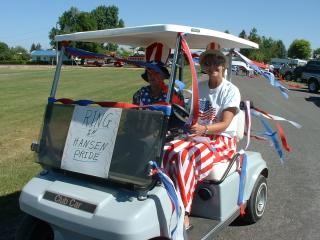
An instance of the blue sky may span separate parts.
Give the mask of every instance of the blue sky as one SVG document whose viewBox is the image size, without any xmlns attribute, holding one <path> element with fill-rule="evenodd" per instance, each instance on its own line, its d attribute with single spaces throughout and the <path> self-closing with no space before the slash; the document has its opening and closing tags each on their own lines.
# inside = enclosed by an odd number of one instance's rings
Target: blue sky
<svg viewBox="0 0 320 240">
<path fill-rule="evenodd" d="M 22 0 L 11 0 L 2 2 L 0 14 L 0 41 L 6 43 L 11 47 L 19 45 L 29 50 L 32 43 L 39 43 L 45 48 L 49 47 L 48 33 L 55 24 L 64 11 L 69 10 L 72 5 L 82 11 L 90 11 L 100 5 L 116 5 L 119 9 L 119 17 L 123 19 L 126 26 L 133 26 L 163 23 L 168 23 L 186 25 L 207 28 L 222 31 L 229 30 L 230 33 L 237 35 L 244 29 L 248 34 L 254 26 L 258 31 L 258 34 L 273 38 L 275 40 L 282 40 L 287 49 L 294 39 L 305 39 L 310 41 L 312 49 L 320 48 L 320 29 L 319 24 L 320 0 L 254 0 L 227 0 L 221 1 L 211 0 L 198 0 L 194 1 L 190 0 L 179 1 L 169 0 L 156 1 L 148 0 L 135 1 L 125 0 L 110 1 L 92 0 L 61 0 L 51 1 L 30 0 L 26 1 Z"/>
</svg>

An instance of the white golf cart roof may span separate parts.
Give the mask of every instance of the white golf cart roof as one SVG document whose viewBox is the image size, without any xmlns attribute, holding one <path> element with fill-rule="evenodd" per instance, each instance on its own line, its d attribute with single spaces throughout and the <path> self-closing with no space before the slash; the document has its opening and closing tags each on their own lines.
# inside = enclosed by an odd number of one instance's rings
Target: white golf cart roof
<svg viewBox="0 0 320 240">
<path fill-rule="evenodd" d="M 208 29 L 187 26 L 167 24 L 157 24 L 155 25 L 148 25 L 142 26 L 121 28 L 92 31 L 72 33 L 71 34 L 57 35 L 54 40 L 59 42 L 64 41 L 97 42 L 95 43 L 115 43 L 123 45 L 138 46 L 145 47 L 154 42 L 160 42 L 171 48 L 175 48 L 177 33 L 187 33 L 186 39 L 190 48 L 193 49 L 204 49 L 208 43 L 213 42 L 220 44 L 221 48 L 259 48 L 258 44 L 226 33 Z"/>
</svg>

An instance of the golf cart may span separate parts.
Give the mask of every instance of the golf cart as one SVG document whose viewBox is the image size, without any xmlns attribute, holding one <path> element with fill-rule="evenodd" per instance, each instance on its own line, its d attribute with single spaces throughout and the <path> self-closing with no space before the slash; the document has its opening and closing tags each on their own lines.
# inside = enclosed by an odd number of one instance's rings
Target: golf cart
<svg viewBox="0 0 320 240">
<path fill-rule="evenodd" d="M 97 102 L 90 100 L 55 99 L 65 47 L 62 46 L 45 114 L 39 141 L 32 144 L 31 148 L 36 154 L 36 160 L 44 169 L 27 183 L 20 196 L 20 208 L 26 215 L 16 235 L 16 239 L 70 240 L 95 239 L 130 240 L 153 239 L 170 239 L 178 220 L 171 200 L 164 185 L 157 176 L 150 176 L 150 160 L 161 166 L 164 145 L 170 134 L 176 133 L 170 129 L 173 125 L 172 119 L 183 121 L 188 110 L 171 103 L 172 94 L 176 79 L 183 80 L 183 63 L 182 42 L 183 38 L 192 49 L 203 49 L 209 43 L 213 41 L 228 49 L 237 48 L 258 48 L 257 44 L 228 34 L 207 29 L 173 25 L 152 25 L 147 26 L 74 33 L 56 36 L 55 40 L 60 43 L 72 41 L 120 44 L 145 47 L 154 42 L 160 42 L 166 46 L 175 50 L 169 83 L 167 104 L 156 108 L 152 105 L 145 108 L 135 107 L 125 103 L 113 102 Z M 263 215 L 267 199 L 267 182 L 268 170 L 265 162 L 259 153 L 246 151 L 247 162 L 246 167 L 246 177 L 241 181 L 239 166 L 242 154 L 238 154 L 230 161 L 216 165 L 210 176 L 198 186 L 194 198 L 190 220 L 194 227 L 183 234 L 183 239 L 212 239 L 223 227 L 228 225 L 240 215 L 239 198 L 239 187 L 242 183 L 244 188 L 242 193 L 246 208 L 244 217 L 249 222 L 257 222 Z M 231 67 L 229 67 L 228 79 L 231 79 Z"/>
</svg>

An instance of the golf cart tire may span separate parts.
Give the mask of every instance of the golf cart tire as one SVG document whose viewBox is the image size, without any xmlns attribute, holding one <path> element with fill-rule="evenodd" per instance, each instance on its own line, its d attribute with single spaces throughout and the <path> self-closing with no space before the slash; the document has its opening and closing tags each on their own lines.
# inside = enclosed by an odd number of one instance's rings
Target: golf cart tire
<svg viewBox="0 0 320 240">
<path fill-rule="evenodd" d="M 266 177 L 260 174 L 255 184 L 251 194 L 250 198 L 247 203 L 247 208 L 246 206 L 245 214 L 242 219 L 246 222 L 246 223 L 251 224 L 255 223 L 261 219 L 264 213 L 267 201 L 267 196 L 268 188 L 267 184 Z"/>
<path fill-rule="evenodd" d="M 308 91 L 312 93 L 317 93 L 319 89 L 319 84 L 317 80 L 318 79 L 312 78 L 310 80 L 309 78 L 308 85 Z"/>
<path fill-rule="evenodd" d="M 19 227 L 15 237 L 15 240 L 54 240 L 54 234 L 52 229 L 49 224 L 41 220 L 26 214 L 23 219 Z"/>
</svg>

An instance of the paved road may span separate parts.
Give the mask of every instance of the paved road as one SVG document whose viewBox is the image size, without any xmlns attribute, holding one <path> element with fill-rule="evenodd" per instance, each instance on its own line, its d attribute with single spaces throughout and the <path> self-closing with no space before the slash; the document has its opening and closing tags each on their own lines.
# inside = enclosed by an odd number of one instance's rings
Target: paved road
<svg viewBox="0 0 320 240">
<path fill-rule="evenodd" d="M 286 161 L 284 166 L 281 165 L 275 152 L 266 144 L 262 142 L 254 141 L 249 148 L 253 151 L 257 151 L 261 152 L 269 167 L 269 191 L 267 208 L 263 219 L 258 223 L 248 226 L 241 226 L 234 224 L 226 228 L 215 240 L 237 240 L 242 239 L 251 240 L 269 240 L 273 239 L 296 240 L 300 239 L 307 240 L 320 239 L 320 125 L 320 94 L 309 94 L 306 89 L 291 89 L 289 100 L 285 100 L 279 92 L 270 86 L 266 80 L 262 79 L 250 79 L 239 77 L 234 77 L 233 82 L 239 87 L 242 94 L 242 99 L 249 99 L 253 101 L 256 106 L 275 115 L 279 115 L 291 120 L 299 122 L 303 127 L 299 130 L 287 123 L 282 123 L 289 143 L 292 148 L 291 152 L 284 157 Z"/>
</svg>

